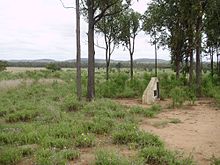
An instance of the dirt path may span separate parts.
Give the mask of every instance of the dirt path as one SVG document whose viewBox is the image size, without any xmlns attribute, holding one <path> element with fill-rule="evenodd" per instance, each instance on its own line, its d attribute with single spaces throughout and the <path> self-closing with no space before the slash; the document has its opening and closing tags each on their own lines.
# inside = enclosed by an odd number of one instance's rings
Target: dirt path
<svg viewBox="0 0 220 165">
<path fill-rule="evenodd" d="M 209 99 L 202 99 L 197 101 L 195 106 L 185 107 L 181 109 L 170 110 L 166 109 L 155 118 L 151 119 L 143 119 L 140 125 L 140 129 L 156 134 L 164 140 L 167 147 L 174 150 L 183 151 L 187 156 L 192 155 L 199 165 L 206 165 L 210 163 L 210 159 L 214 154 L 216 157 L 220 157 L 220 110 L 217 110 L 213 105 L 213 101 Z M 121 104 L 130 106 L 137 105 L 141 105 L 139 100 L 118 100 Z M 167 107 L 167 102 L 159 102 L 163 107 Z"/>
</svg>

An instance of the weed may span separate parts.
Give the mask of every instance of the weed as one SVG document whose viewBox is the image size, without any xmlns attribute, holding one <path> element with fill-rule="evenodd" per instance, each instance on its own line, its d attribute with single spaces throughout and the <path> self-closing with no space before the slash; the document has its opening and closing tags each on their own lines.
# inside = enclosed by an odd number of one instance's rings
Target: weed
<svg viewBox="0 0 220 165">
<path fill-rule="evenodd" d="M 6 121 L 9 122 L 16 122 L 20 121 L 25 122 L 33 120 L 38 114 L 38 112 L 27 110 L 23 111 L 18 111 L 14 113 L 10 114 L 6 116 Z"/>
<path fill-rule="evenodd" d="M 176 118 L 171 118 L 173 119 L 170 119 L 169 123 L 177 124 L 182 122 L 181 121 L 181 120 Z"/>
<path fill-rule="evenodd" d="M 117 129 L 113 131 L 112 135 L 113 141 L 113 143 L 118 144 L 124 144 L 135 143 L 137 147 L 144 148 L 142 147 L 149 146 L 162 146 L 163 144 L 158 137 L 149 133 L 148 133 L 141 131 L 138 130 L 136 125 L 135 124 L 127 123 L 125 124 L 123 124 L 119 125 Z"/>
<path fill-rule="evenodd" d="M 154 117 L 157 113 L 161 111 L 161 109 L 162 109 L 160 105 L 154 105 L 149 108 L 145 108 L 138 106 L 134 106 L 130 108 L 130 113 L 135 114 L 142 114 L 146 117 Z"/>
<path fill-rule="evenodd" d="M 163 120 L 165 121 L 161 121 L 155 122 L 154 121 L 153 126 L 157 128 L 162 128 L 166 127 L 169 123 L 169 121 Z"/>
<path fill-rule="evenodd" d="M 78 147 L 82 148 L 85 147 L 91 147 L 95 145 L 95 136 L 91 134 L 86 134 L 82 133 L 82 134 L 76 137 L 75 140 L 75 146 Z"/>
<path fill-rule="evenodd" d="M 77 159 L 80 157 L 80 152 L 76 150 L 72 149 L 66 149 L 61 151 L 60 150 L 60 155 L 61 153 L 62 157 L 70 161 Z"/>
<path fill-rule="evenodd" d="M 112 129 L 113 125 L 114 127 L 114 122 L 111 118 L 107 117 L 96 117 L 93 119 L 93 123 L 94 123 L 91 129 L 91 132 L 98 134 L 102 134 L 109 133 Z"/>
<path fill-rule="evenodd" d="M 20 160 L 22 159 L 22 153 L 20 149 L 13 147 L 15 148 L 11 147 L 3 147 L 5 148 L 1 148 L 0 155 L 0 164 L 4 165 L 15 164 Z"/>
<path fill-rule="evenodd" d="M 97 152 L 96 151 L 95 164 L 96 165 L 131 165 L 131 162 L 128 162 L 130 161 L 120 155 L 115 153 L 112 151 L 105 151 L 101 150 Z"/>
<path fill-rule="evenodd" d="M 213 155 L 211 159 L 211 165 L 220 165 L 220 158 L 217 158 Z"/>
<path fill-rule="evenodd" d="M 186 99 L 186 94 L 184 90 L 182 89 L 184 88 L 176 87 L 172 89 L 171 88 L 170 95 L 171 97 L 173 102 L 172 104 L 173 108 L 180 106 L 182 106 Z"/>
<path fill-rule="evenodd" d="M 42 146 L 44 147 L 57 148 L 62 149 L 67 148 L 71 145 L 71 141 L 69 139 L 61 138 L 55 138 L 47 136 L 43 138 L 41 144 L 42 142 Z"/>
<path fill-rule="evenodd" d="M 180 156 L 172 152 L 168 151 L 163 147 L 159 147 L 151 146 L 145 148 L 140 151 L 140 157 L 143 157 L 145 161 L 146 164 L 156 164 L 171 165 L 169 164 L 176 165 L 180 165 L 178 164 L 185 165 L 190 165 L 194 164 L 191 158 L 180 159 Z"/>
</svg>

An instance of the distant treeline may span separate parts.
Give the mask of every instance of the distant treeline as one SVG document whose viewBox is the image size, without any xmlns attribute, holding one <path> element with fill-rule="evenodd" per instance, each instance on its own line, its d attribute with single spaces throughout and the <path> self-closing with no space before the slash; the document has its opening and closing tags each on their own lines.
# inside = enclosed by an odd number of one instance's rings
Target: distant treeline
<svg viewBox="0 0 220 165">
<path fill-rule="evenodd" d="M 7 63 L 9 67 L 46 67 L 50 62 L 9 62 Z M 76 68 L 76 62 L 51 62 L 57 64 L 59 67 L 64 68 Z M 139 68 L 143 69 L 147 68 L 148 69 L 153 69 L 154 67 L 154 63 L 140 63 L 134 62 L 134 68 Z M 115 63 L 111 63 L 111 68 L 129 68 L 130 66 L 129 62 L 119 62 Z M 171 67 L 169 63 L 159 63 L 158 66 L 158 68 L 164 69 L 168 68 L 172 68 Z M 104 63 L 95 63 L 95 67 L 98 68 L 105 68 L 106 64 Z M 82 68 L 86 68 L 88 67 L 87 62 L 82 62 L 81 64 Z"/>
</svg>

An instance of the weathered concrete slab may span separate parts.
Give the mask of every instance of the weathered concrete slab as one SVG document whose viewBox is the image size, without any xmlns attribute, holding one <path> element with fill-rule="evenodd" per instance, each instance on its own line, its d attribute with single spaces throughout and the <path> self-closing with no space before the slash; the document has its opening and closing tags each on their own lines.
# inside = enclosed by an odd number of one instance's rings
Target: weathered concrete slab
<svg viewBox="0 0 220 165">
<path fill-rule="evenodd" d="M 148 85 L 143 94 L 142 99 L 142 103 L 145 104 L 153 104 L 158 98 L 159 100 L 159 81 L 157 77 L 152 77 Z"/>
</svg>

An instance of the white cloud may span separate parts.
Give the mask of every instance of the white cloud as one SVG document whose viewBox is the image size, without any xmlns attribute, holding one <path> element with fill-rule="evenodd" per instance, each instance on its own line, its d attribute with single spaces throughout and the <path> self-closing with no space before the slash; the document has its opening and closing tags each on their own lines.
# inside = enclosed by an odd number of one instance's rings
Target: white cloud
<svg viewBox="0 0 220 165">
<path fill-rule="evenodd" d="M 29 59 L 50 58 L 60 60 L 71 59 L 75 57 L 75 9 L 64 9 L 59 0 L 21 0 L 17 1 L 13 0 L 0 0 L 0 59 Z M 137 38 L 134 58 L 153 58 L 154 48 L 148 43 L 147 38 L 149 38 L 142 33 Z M 81 25 L 82 57 L 87 57 L 87 25 L 82 17 Z M 111 58 L 128 60 L 129 56 L 127 51 L 123 51 L 123 48 L 118 48 Z M 140 1 L 133 4 L 133 8 L 142 13 L 146 10 L 147 0 L 138 0 Z M 96 48 L 96 58 L 104 58 L 104 50 Z M 72 0 L 65 0 L 65 5 L 69 6 L 74 5 Z M 168 52 L 162 58 L 168 59 Z M 99 36 L 99 43 L 104 42 Z"/>
</svg>

